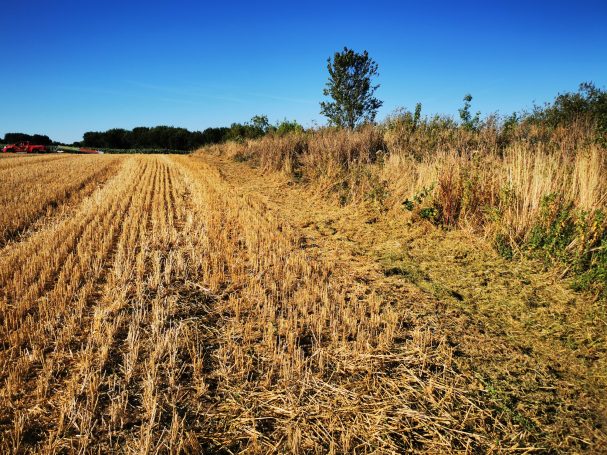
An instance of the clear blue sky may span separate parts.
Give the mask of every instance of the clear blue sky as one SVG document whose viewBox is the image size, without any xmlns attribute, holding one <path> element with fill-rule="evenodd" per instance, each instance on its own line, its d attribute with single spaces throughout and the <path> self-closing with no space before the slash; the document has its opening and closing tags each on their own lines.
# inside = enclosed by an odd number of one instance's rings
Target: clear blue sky
<svg viewBox="0 0 607 455">
<path fill-rule="evenodd" d="M 0 37 L 0 136 L 7 132 L 42 133 L 62 141 L 80 140 L 84 131 L 166 124 L 196 130 L 249 120 L 255 114 L 267 114 L 272 122 L 283 118 L 296 119 L 305 125 L 325 122 L 318 110 L 326 77 L 326 58 L 346 46 L 359 50 L 367 49 L 380 68 L 378 97 L 384 101 L 380 119 L 400 105 L 410 108 L 420 100 L 426 114 L 439 112 L 455 115 L 465 93 L 472 93 L 474 111 L 510 113 L 551 99 L 560 91 L 575 90 L 580 82 L 592 80 L 601 87 L 607 86 L 607 1 L 400 2 L 376 1 L 357 2 L 307 1 L 298 2 L 172 1 L 3 1 Z"/>
</svg>

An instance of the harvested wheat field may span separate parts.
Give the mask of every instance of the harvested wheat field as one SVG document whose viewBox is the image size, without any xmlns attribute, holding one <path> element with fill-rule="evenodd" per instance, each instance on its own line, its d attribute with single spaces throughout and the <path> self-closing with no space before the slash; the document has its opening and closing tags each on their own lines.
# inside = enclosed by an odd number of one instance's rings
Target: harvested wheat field
<svg viewBox="0 0 607 455">
<path fill-rule="evenodd" d="M 280 173 L 263 172 L 246 164 L 202 153 L 186 156 L 25 156 L 0 160 L 0 440 L 1 453 L 405 453 L 558 453 L 607 451 L 607 420 L 605 327 L 585 316 L 599 313 L 593 296 L 572 291 L 556 274 L 527 259 L 508 263 L 477 237 L 460 230 L 446 231 L 426 222 L 412 225 L 397 217 L 376 215 L 369 207 L 336 204 Z"/>
</svg>

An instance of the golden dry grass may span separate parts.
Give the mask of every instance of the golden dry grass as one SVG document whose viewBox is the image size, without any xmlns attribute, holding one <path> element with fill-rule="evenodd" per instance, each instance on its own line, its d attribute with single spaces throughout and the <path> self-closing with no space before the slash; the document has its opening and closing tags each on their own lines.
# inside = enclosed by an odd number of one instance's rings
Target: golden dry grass
<svg viewBox="0 0 607 455">
<path fill-rule="evenodd" d="M 208 147 L 202 150 L 207 155 L 228 157 L 268 172 L 279 171 L 297 183 L 308 185 L 320 196 L 345 204 L 375 205 L 381 212 L 390 211 L 394 217 L 402 216 L 403 203 L 418 218 L 424 218 L 443 226 L 470 229 L 492 241 L 508 256 L 521 256 L 520 252 L 530 245 L 546 257 L 583 276 L 582 280 L 606 291 L 607 261 L 607 151 L 587 125 L 581 123 L 550 130 L 541 127 L 521 125 L 507 136 L 504 131 L 490 124 L 477 131 L 451 127 L 432 127 L 432 123 L 425 123 L 415 131 L 410 125 L 388 120 L 384 125 L 364 127 L 356 131 L 323 129 L 283 136 L 267 136 L 261 139 Z"/>
<path fill-rule="evenodd" d="M 601 453 L 607 446 L 605 427 L 607 408 L 604 391 L 607 386 L 607 333 L 605 302 L 591 294 L 571 291 L 570 280 L 563 280 L 560 271 L 545 268 L 541 262 L 520 259 L 513 262 L 500 257 L 483 238 L 468 230 L 445 230 L 422 221 L 412 222 L 405 209 L 380 214 L 375 205 L 329 203 L 313 182 L 302 187 L 286 176 L 246 170 L 245 166 L 206 155 L 237 188 L 263 198 L 273 213 L 289 220 L 300 232 L 303 247 L 329 258 L 334 267 L 345 270 L 393 304 L 409 328 L 424 327 L 435 334 L 439 333 L 451 349 L 450 368 L 456 371 L 463 391 L 491 416 L 475 429 L 495 443 L 477 446 L 475 450 L 486 452 L 507 452 L 525 447 L 527 451 Z"/>
<path fill-rule="evenodd" d="M 96 159 L 92 157 L 60 156 L 52 155 L 31 157 L 25 156 L 18 159 L 0 161 L 0 204 L 3 209 L 0 213 L 0 246 L 27 230 L 34 221 L 41 218 L 44 213 L 48 215 L 60 205 L 74 198 L 80 198 L 92 191 L 95 186 L 103 182 L 115 170 L 116 159 L 111 157 Z"/>
<path fill-rule="evenodd" d="M 9 234 L 0 254 L 0 449 L 4 453 L 112 452 L 163 453 L 428 453 L 581 450 L 605 449 L 604 404 L 597 391 L 604 378 L 588 373 L 582 362 L 553 375 L 549 356 L 513 354 L 525 340 L 509 338 L 509 317 L 491 317 L 493 299 L 470 298 L 483 310 L 472 314 L 452 292 L 471 294 L 469 289 L 456 289 L 458 280 L 434 277 L 450 268 L 424 251 L 423 237 L 393 217 L 377 221 L 372 208 L 339 207 L 319 197 L 317 189 L 298 188 L 282 174 L 267 174 L 207 156 L 46 157 L 4 160 L 9 198 L 4 203 Z M 481 357 L 495 353 L 499 345 L 510 358 L 524 362 L 519 371 L 526 381 L 545 381 L 532 390 L 491 373 L 499 363 Z M 425 275 L 413 265 L 425 262 L 438 269 Z M 352 160 L 352 148 L 345 146 L 336 156 Z M 521 408 L 507 400 L 514 392 L 520 393 Z M 443 259 L 449 246 L 434 238 Z M 532 268 L 521 271 L 524 279 L 536 280 Z M 497 277 L 501 262 L 489 268 L 489 277 Z M 406 277 L 400 263 L 409 260 L 412 268 Z M 564 302 L 574 293 L 558 286 Z M 537 337 L 550 347 L 556 336 Z M 472 289 L 472 275 L 458 281 Z M 554 293 L 546 292 L 537 299 L 543 303 Z M 562 391 L 573 381 L 573 395 Z M 479 271 L 461 266 L 460 274 Z M 603 356 L 604 352 L 594 349 L 587 354 Z M 469 251 L 479 251 L 471 239 Z M 486 349 L 472 349 L 480 341 Z M 576 381 L 572 372 L 584 373 Z"/>
</svg>

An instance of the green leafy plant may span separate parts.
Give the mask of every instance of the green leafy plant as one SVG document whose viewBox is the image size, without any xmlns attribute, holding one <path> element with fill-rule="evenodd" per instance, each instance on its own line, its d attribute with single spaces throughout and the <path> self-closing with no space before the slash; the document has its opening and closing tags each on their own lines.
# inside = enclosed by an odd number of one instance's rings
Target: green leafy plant
<svg viewBox="0 0 607 455">
<path fill-rule="evenodd" d="M 290 133 L 304 133 L 304 127 L 295 120 L 291 121 L 286 119 L 276 125 L 275 130 L 275 134 L 282 136 L 286 135 Z"/>
<path fill-rule="evenodd" d="M 551 258 L 558 258 L 562 260 L 566 259 L 567 253 L 566 249 L 571 243 L 575 237 L 576 229 L 572 204 L 564 204 L 557 195 L 553 193 L 546 196 L 542 200 L 539 219 L 538 223 L 531 229 L 528 243 L 531 248 L 537 250 L 541 250 Z"/>
<path fill-rule="evenodd" d="M 440 218 L 440 210 L 436 207 L 432 206 L 430 207 L 425 207 L 421 209 L 420 208 L 419 214 L 422 219 L 425 219 L 430 221 L 436 224 L 439 222 Z"/>
<path fill-rule="evenodd" d="M 459 109 L 459 115 L 462 122 L 462 126 L 464 129 L 476 131 L 480 125 L 480 112 L 477 112 L 473 117 L 470 111 L 472 98 L 471 94 L 468 94 L 463 98 L 464 104 L 463 108 Z"/>
<path fill-rule="evenodd" d="M 421 205 L 426 198 L 431 194 L 435 187 L 435 183 L 434 183 L 427 187 L 424 186 L 420 191 L 413 196 L 411 200 L 408 199 L 403 202 L 404 207 L 409 211 L 413 211 L 416 205 Z"/>
<path fill-rule="evenodd" d="M 497 233 L 495 237 L 493 242 L 494 246 L 499 254 L 503 257 L 507 259 L 512 259 L 514 255 L 514 251 L 510 242 L 506 235 L 501 233 Z"/>
<path fill-rule="evenodd" d="M 382 209 L 384 208 L 385 202 L 389 195 L 388 182 L 375 177 L 370 181 L 371 188 L 367 195 L 367 199 L 372 202 L 378 205 Z"/>
<path fill-rule="evenodd" d="M 543 259 L 550 261 L 557 260 L 566 265 L 568 270 L 575 276 L 574 288 L 579 289 L 587 289 L 596 285 L 604 292 L 607 288 L 607 215 L 601 210 L 590 212 L 573 209 L 572 204 L 565 204 L 554 193 L 543 197 L 538 223 L 531 229 L 526 245 L 533 251 L 541 251 Z"/>
</svg>

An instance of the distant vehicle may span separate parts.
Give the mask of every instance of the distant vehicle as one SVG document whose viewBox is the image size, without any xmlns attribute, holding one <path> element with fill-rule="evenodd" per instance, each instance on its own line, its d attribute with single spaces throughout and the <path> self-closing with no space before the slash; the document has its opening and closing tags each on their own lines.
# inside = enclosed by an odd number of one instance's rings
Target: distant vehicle
<svg viewBox="0 0 607 455">
<path fill-rule="evenodd" d="M 50 151 L 46 146 L 42 145 L 34 145 L 29 142 L 21 142 L 16 144 L 9 144 L 5 146 L 1 151 L 5 153 L 7 152 L 20 153 L 46 153 Z"/>
<path fill-rule="evenodd" d="M 104 152 L 100 150 L 98 150 L 87 148 L 82 147 L 64 146 L 59 146 L 57 150 L 57 153 L 65 153 L 88 154 L 103 154 Z"/>
<path fill-rule="evenodd" d="M 87 148 L 80 148 L 79 151 L 79 153 L 92 154 L 103 154 L 104 152 L 100 150 L 98 150 Z"/>
</svg>

